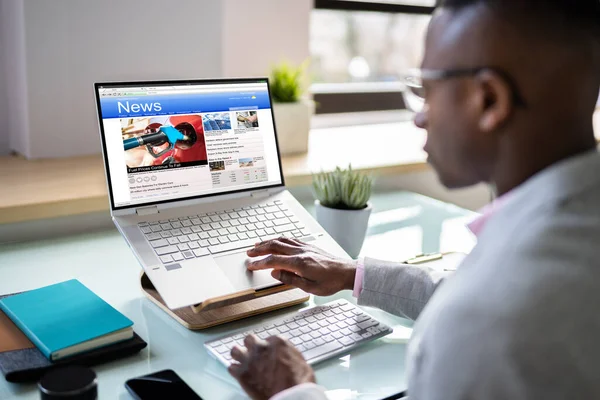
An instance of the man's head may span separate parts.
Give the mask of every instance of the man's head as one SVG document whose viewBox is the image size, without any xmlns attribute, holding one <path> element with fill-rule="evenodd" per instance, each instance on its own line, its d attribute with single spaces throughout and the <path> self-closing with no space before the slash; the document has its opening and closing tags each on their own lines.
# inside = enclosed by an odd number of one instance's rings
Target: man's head
<svg viewBox="0 0 600 400">
<path fill-rule="evenodd" d="M 509 190 L 548 165 L 593 146 L 592 115 L 600 87 L 600 0 L 442 0 L 434 14 L 427 36 L 423 70 L 445 72 L 446 78 L 423 79 L 426 98 L 426 109 L 416 117 L 416 124 L 428 130 L 428 141 L 425 149 L 442 182 L 449 187 L 461 187 L 483 182 L 495 183 L 502 190 Z"/>
</svg>

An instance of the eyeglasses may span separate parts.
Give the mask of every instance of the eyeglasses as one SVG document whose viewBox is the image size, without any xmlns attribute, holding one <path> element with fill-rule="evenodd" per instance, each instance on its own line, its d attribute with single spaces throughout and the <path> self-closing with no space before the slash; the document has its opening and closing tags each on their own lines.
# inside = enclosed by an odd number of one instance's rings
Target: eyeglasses
<svg viewBox="0 0 600 400">
<path fill-rule="evenodd" d="M 442 69 L 438 70 L 428 69 L 411 69 L 403 76 L 401 80 L 405 85 L 407 89 L 403 93 L 403 97 L 407 108 L 414 112 L 421 112 L 424 108 L 426 101 L 426 96 L 423 81 L 438 81 L 470 76 L 474 76 L 483 71 L 492 71 L 501 77 L 511 89 L 514 105 L 520 107 L 525 107 L 526 103 L 517 86 L 514 79 L 506 72 L 501 69 L 494 67 L 474 67 L 476 68 L 453 69 Z"/>
</svg>

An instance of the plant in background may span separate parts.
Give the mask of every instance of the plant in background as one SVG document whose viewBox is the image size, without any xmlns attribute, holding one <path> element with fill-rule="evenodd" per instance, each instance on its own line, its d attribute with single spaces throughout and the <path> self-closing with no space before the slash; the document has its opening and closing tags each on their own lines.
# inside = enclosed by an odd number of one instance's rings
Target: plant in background
<svg viewBox="0 0 600 400">
<path fill-rule="evenodd" d="M 272 68 L 270 79 L 270 86 L 272 95 L 274 102 L 283 103 L 293 103 L 299 101 L 304 91 L 305 70 L 308 63 L 304 62 L 299 66 L 295 66 L 287 62 L 281 62 Z"/>
<path fill-rule="evenodd" d="M 351 210 L 358 210 L 366 208 L 372 192 L 373 180 L 371 176 L 362 174 L 353 170 L 350 164 L 347 170 L 343 170 L 338 167 L 333 172 L 323 172 L 313 175 L 313 191 L 315 196 L 323 206 L 336 209 Z"/>
</svg>

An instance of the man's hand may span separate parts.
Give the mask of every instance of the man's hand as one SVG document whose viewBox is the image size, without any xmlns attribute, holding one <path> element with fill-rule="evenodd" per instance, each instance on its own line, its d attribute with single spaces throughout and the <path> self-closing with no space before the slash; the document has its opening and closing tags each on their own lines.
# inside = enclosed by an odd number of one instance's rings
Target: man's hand
<svg viewBox="0 0 600 400">
<path fill-rule="evenodd" d="M 251 257 L 268 256 L 260 260 L 247 262 L 247 268 L 252 271 L 266 269 L 274 269 L 271 274 L 276 279 L 286 284 L 294 286 L 313 294 L 321 296 L 329 296 L 345 289 L 352 290 L 354 286 L 354 280 L 356 272 L 356 262 L 352 260 L 341 259 L 333 256 L 314 246 L 306 244 L 294 239 L 281 238 L 257 244 L 246 253 Z"/>
<path fill-rule="evenodd" d="M 303 383 L 315 382 L 314 372 L 304 359 L 301 353 L 291 344 L 283 338 L 275 336 L 269 338 L 265 341 L 258 339 L 252 334 L 245 338 L 244 343 L 247 349 L 242 349 L 237 346 L 231 350 L 231 357 L 239 363 L 233 363 L 229 368 L 230 374 L 237 379 L 242 387 L 253 400 L 266 400 L 280 392 Z"/>
</svg>

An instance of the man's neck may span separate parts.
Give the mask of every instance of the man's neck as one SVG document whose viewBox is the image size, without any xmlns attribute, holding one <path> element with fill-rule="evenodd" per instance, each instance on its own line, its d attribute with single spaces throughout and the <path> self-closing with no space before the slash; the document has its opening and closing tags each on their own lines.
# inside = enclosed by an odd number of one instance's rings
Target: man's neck
<svg viewBox="0 0 600 400">
<path fill-rule="evenodd" d="M 538 173 L 559 162 L 592 150 L 596 148 L 596 141 L 593 134 L 590 135 L 586 135 L 590 139 L 583 140 L 579 143 L 566 143 L 561 146 L 546 144 L 541 144 L 538 149 L 531 149 L 527 152 L 523 150 L 513 152 L 514 156 L 505 158 L 504 165 L 500 165 L 496 170 L 497 172 L 492 179 L 492 183 L 496 190 L 497 197 L 504 195 L 522 184 Z"/>
</svg>

